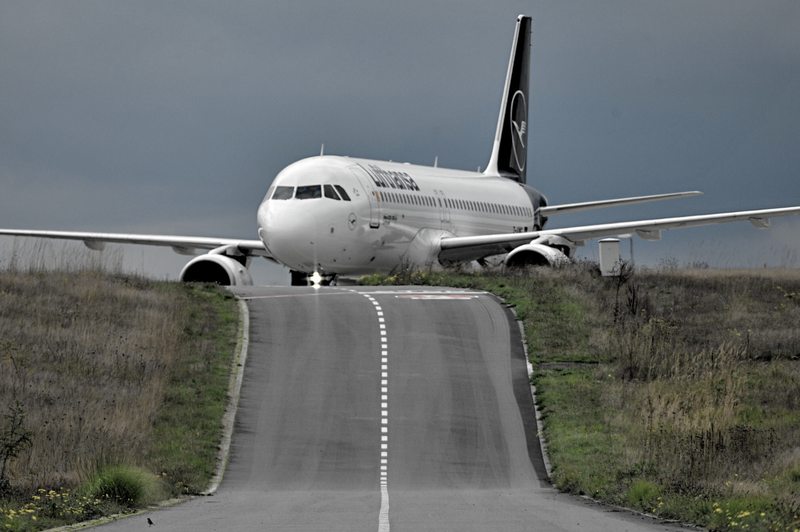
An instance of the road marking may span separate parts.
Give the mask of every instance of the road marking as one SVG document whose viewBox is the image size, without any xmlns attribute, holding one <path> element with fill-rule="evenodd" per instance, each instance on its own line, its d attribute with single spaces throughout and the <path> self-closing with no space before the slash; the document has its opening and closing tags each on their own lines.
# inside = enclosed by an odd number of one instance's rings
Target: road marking
<svg viewBox="0 0 800 532">
<path fill-rule="evenodd" d="M 388 290 L 368 292 L 359 292 L 353 289 L 345 289 L 333 287 L 337 291 L 288 294 L 280 294 L 256 296 L 235 296 L 240 300 L 279 298 L 308 297 L 313 297 L 337 295 L 343 295 L 360 294 L 366 297 L 373 295 L 390 295 L 397 294 L 412 295 L 416 294 L 421 295 L 446 295 L 450 294 L 455 295 L 482 295 L 486 292 L 475 292 L 460 290 Z M 379 303 L 373 299 L 372 302 L 376 307 Z"/>
<path fill-rule="evenodd" d="M 485 295 L 486 292 L 479 291 L 457 290 L 433 290 L 411 289 L 407 289 L 405 290 L 385 290 L 369 292 L 357 292 L 363 295 L 382 295 L 405 294 L 405 295 L 412 294 L 421 294 L 442 295 L 446 294 L 463 295 Z"/>
<path fill-rule="evenodd" d="M 363 293 L 364 297 L 371 301 L 378 316 L 381 348 L 380 346 L 380 395 L 381 429 L 379 459 L 381 502 L 378 519 L 378 532 L 390 532 L 389 515 L 388 470 L 388 383 L 388 344 L 384 313 L 379 303 L 369 294 Z"/>
<path fill-rule="evenodd" d="M 478 298 L 478 295 L 468 295 L 430 294 L 418 294 L 414 295 L 395 295 L 395 298 L 409 299 L 422 300 L 466 300 Z"/>
<path fill-rule="evenodd" d="M 235 296 L 240 300 L 260 299 L 273 298 L 303 297 L 314 297 L 336 295 L 347 295 L 349 291 L 347 292 L 318 292 L 310 293 L 288 294 L 269 295 L 259 296 Z"/>
</svg>

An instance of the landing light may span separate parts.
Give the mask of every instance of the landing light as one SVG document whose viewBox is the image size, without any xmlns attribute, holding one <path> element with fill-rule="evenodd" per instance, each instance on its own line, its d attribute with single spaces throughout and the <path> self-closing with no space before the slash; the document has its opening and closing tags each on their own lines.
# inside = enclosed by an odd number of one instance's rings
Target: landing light
<svg viewBox="0 0 800 532">
<path fill-rule="evenodd" d="M 323 278 L 322 277 L 319 273 L 315 271 L 309 278 L 309 279 L 312 283 L 314 287 L 319 287 L 320 283 Z"/>
</svg>

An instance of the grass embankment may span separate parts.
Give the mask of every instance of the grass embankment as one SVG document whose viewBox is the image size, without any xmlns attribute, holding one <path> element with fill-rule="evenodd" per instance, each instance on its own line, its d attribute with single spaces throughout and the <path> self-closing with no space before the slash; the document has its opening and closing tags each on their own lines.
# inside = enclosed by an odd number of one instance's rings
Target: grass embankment
<svg viewBox="0 0 800 532">
<path fill-rule="evenodd" d="M 26 413 L 24 426 L 34 433 L 31 447 L 9 462 L 7 472 L 10 484 L 0 496 L 0 530 L 35 530 L 113 513 L 173 496 L 203 491 L 213 475 L 237 331 L 238 309 L 231 294 L 215 286 L 151 282 L 135 277 L 88 272 L 68 273 L 38 273 L 0 272 L 0 410 L 19 403 Z"/>
<path fill-rule="evenodd" d="M 555 485 L 563 490 L 718 530 L 797 530 L 800 526 L 800 270 L 717 271 L 713 270 L 644 270 L 615 279 L 601 278 L 592 264 L 580 264 L 559 270 L 539 269 L 520 275 L 409 274 L 363 279 L 366 283 L 433 284 L 489 290 L 505 298 L 524 322 L 544 426 Z"/>
</svg>

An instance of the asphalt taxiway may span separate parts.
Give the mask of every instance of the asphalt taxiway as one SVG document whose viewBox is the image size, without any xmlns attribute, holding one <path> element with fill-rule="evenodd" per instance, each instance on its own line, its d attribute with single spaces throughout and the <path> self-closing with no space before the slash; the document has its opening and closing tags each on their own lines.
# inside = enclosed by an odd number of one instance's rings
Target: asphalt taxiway
<svg viewBox="0 0 800 532">
<path fill-rule="evenodd" d="M 250 313 L 250 344 L 227 469 L 217 493 L 148 514 L 156 526 L 175 531 L 224 530 L 385 531 L 571 531 L 678 530 L 679 526 L 559 493 L 548 485 L 539 447 L 519 330 L 509 310 L 494 296 L 482 292 L 418 287 L 332 287 L 328 288 L 252 287 L 232 289 L 247 302 Z M 146 525 L 146 516 L 134 516 L 102 526 L 103 530 L 137 530 Z"/>
</svg>

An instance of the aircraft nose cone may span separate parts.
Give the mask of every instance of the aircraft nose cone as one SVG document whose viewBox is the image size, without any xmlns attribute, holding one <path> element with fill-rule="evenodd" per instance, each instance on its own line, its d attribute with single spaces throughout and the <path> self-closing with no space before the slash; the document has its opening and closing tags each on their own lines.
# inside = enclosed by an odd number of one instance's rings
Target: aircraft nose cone
<svg viewBox="0 0 800 532">
<path fill-rule="evenodd" d="M 313 213 L 296 205 L 281 205 L 290 202 L 270 201 L 262 205 L 258 213 L 259 236 L 269 252 L 276 260 L 293 269 L 309 272 L 314 271 L 316 262 L 317 220 Z"/>
</svg>

